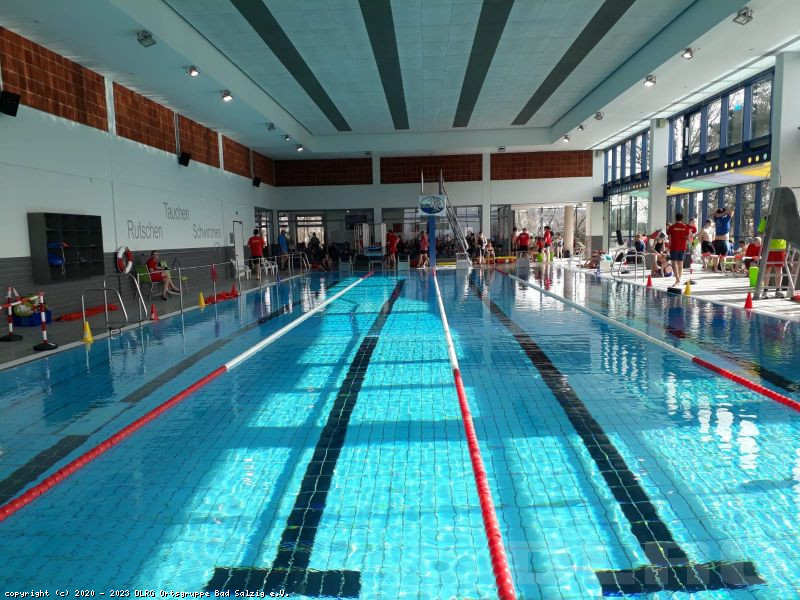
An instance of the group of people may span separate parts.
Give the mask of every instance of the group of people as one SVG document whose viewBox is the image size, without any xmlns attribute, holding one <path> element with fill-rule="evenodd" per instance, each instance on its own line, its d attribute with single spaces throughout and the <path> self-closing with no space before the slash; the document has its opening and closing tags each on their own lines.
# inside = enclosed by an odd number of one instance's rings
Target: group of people
<svg viewBox="0 0 800 600">
<path fill-rule="evenodd" d="M 521 232 L 518 232 L 517 227 L 513 228 L 511 241 L 512 251 L 518 254 L 528 254 L 530 258 L 540 256 L 542 261 L 546 262 L 551 261 L 555 258 L 563 258 L 564 254 L 564 239 L 560 232 L 555 238 L 549 225 L 544 227 L 543 235 L 532 237 L 527 228 L 523 228 Z"/>
</svg>

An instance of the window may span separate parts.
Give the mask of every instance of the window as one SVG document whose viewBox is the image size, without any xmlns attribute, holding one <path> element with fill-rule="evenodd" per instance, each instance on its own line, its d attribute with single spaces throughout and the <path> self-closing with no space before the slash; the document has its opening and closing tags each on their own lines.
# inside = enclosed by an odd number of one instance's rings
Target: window
<svg viewBox="0 0 800 600">
<path fill-rule="evenodd" d="M 642 166 L 642 146 L 643 136 L 640 135 L 635 138 L 635 142 L 633 146 L 633 165 L 632 172 L 635 174 L 641 173 L 644 170 Z"/>
<path fill-rule="evenodd" d="M 751 183 L 742 185 L 742 206 L 740 240 L 744 240 L 755 235 L 756 224 L 755 221 L 755 183 Z"/>
<path fill-rule="evenodd" d="M 672 123 L 672 136 L 673 158 L 672 162 L 676 163 L 681 161 L 683 158 L 683 139 L 684 117 L 681 116 L 674 119 Z"/>
<path fill-rule="evenodd" d="M 742 142 L 744 106 L 744 90 L 740 89 L 728 95 L 727 114 L 728 133 L 727 138 L 727 146 L 738 144 Z"/>
<path fill-rule="evenodd" d="M 701 112 L 698 111 L 687 116 L 688 136 L 687 142 L 688 154 L 691 155 L 696 154 L 700 152 L 701 131 Z"/>
<path fill-rule="evenodd" d="M 770 180 L 766 180 L 761 183 L 762 187 L 761 204 L 761 216 L 763 217 L 767 215 L 769 210 L 770 200 Z"/>
<path fill-rule="evenodd" d="M 624 168 L 623 177 L 630 176 L 633 171 L 631 167 L 632 163 L 631 140 L 627 140 L 624 145 Z"/>
<path fill-rule="evenodd" d="M 617 145 L 614 149 L 614 179 L 617 180 L 621 179 L 621 146 Z"/>
<path fill-rule="evenodd" d="M 720 149 L 720 122 L 721 100 L 717 99 L 707 105 L 707 133 L 706 152 L 714 151 Z"/>
<path fill-rule="evenodd" d="M 609 149 L 605 152 L 606 172 L 605 181 L 609 182 L 613 180 L 612 168 L 613 164 L 613 158 L 612 153 Z"/>
<path fill-rule="evenodd" d="M 766 79 L 753 84 L 752 89 L 752 107 L 751 130 L 751 138 L 755 138 L 764 136 L 770 134 L 771 95 L 772 89 L 772 79 Z"/>
</svg>

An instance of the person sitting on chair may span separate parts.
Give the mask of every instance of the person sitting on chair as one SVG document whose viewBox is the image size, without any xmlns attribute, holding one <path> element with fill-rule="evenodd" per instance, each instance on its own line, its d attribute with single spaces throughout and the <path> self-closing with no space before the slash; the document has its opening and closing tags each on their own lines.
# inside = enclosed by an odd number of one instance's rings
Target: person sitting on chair
<svg viewBox="0 0 800 600">
<path fill-rule="evenodd" d="M 486 247 L 485 249 L 486 261 L 487 265 L 490 264 L 495 264 L 496 261 L 495 250 L 491 240 L 487 239 Z"/>
<path fill-rule="evenodd" d="M 331 257 L 328 249 L 325 249 L 324 255 L 320 264 L 322 270 L 327 271 L 333 271 L 333 261 Z"/>
<path fill-rule="evenodd" d="M 163 282 L 163 287 L 161 296 L 163 300 L 167 300 L 167 294 L 180 295 L 180 290 L 172 281 L 169 269 L 160 267 L 158 260 L 159 254 L 155 250 L 151 252 L 150 258 L 146 264 L 150 276 L 151 282 Z"/>
</svg>

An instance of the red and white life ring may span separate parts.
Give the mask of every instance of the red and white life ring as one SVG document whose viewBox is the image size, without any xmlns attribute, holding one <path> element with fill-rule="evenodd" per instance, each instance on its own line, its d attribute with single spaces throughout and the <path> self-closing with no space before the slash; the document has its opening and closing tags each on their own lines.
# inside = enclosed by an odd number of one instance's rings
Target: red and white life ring
<svg viewBox="0 0 800 600">
<path fill-rule="evenodd" d="M 129 273 L 133 266 L 133 255 L 129 248 L 122 246 L 118 248 L 116 256 L 116 264 L 117 268 L 120 273 Z"/>
</svg>

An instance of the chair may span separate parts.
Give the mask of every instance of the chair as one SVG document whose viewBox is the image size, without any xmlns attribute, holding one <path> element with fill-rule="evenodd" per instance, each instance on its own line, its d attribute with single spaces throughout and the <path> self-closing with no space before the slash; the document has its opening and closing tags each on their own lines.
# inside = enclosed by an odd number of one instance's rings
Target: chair
<svg viewBox="0 0 800 600">
<path fill-rule="evenodd" d="M 135 265 L 135 270 L 140 287 L 143 285 L 147 285 L 149 289 L 149 302 L 152 301 L 155 285 L 160 285 L 161 287 L 158 293 L 163 294 L 165 284 L 163 279 L 160 281 L 153 281 L 150 273 L 146 266 L 147 265 Z"/>
<path fill-rule="evenodd" d="M 271 273 L 277 277 L 278 269 L 277 262 L 273 259 L 263 257 L 259 262 L 259 269 L 263 271 L 265 276 L 267 276 Z"/>
<path fill-rule="evenodd" d="M 188 276 L 181 274 L 180 278 L 179 285 L 181 292 L 187 291 L 189 290 L 188 281 L 189 280 Z M 165 270 L 173 271 L 173 269 L 170 269 L 165 261 L 160 261 L 160 267 Z M 178 278 L 173 273 L 173 280 Z"/>
<path fill-rule="evenodd" d="M 238 277 L 240 274 L 244 274 L 249 281 L 251 270 L 245 263 L 244 259 L 239 259 L 231 258 L 230 261 L 234 269 L 234 278 Z"/>
</svg>

